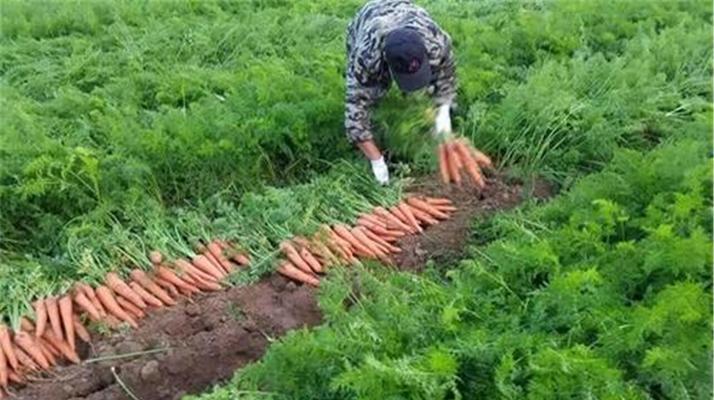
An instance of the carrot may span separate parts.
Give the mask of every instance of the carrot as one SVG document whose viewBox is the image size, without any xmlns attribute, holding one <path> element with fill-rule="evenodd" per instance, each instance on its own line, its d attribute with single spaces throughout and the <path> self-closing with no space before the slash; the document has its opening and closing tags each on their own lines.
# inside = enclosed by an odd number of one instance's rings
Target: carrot
<svg viewBox="0 0 714 400">
<path fill-rule="evenodd" d="M 453 144 L 449 143 L 445 144 L 447 151 L 448 156 L 447 160 L 449 171 L 451 175 L 452 180 L 459 186 L 461 186 L 462 179 L 460 174 L 460 170 L 462 166 L 462 164 L 458 154 L 455 150 L 454 152 Z"/>
<path fill-rule="evenodd" d="M 41 368 L 39 366 L 25 351 L 18 347 L 16 347 L 15 352 L 20 365 L 20 370 L 17 371 L 22 372 L 25 370 L 33 371 L 37 371 Z"/>
<path fill-rule="evenodd" d="M 312 286 L 319 287 L 319 279 L 307 273 L 296 267 L 288 261 L 283 261 L 278 269 L 279 273 L 293 280 L 303 283 L 308 284 Z"/>
<path fill-rule="evenodd" d="M 187 291 L 193 293 L 199 292 L 199 290 L 193 285 L 186 282 L 181 279 L 171 270 L 163 266 L 159 266 L 156 271 L 158 277 L 159 277 L 178 288 L 182 288 Z"/>
<path fill-rule="evenodd" d="M 312 269 L 308 263 L 303 259 L 295 248 L 288 241 L 284 241 L 279 245 L 280 249 L 285 255 L 292 264 L 303 271 L 307 273 L 311 273 Z"/>
<path fill-rule="evenodd" d="M 477 150 L 472 146 L 468 144 L 466 146 L 470 151 L 474 159 L 480 166 L 485 167 L 490 167 L 492 166 L 492 162 L 490 158 L 483 153 Z"/>
<path fill-rule="evenodd" d="M 382 251 L 373 243 L 371 239 L 364 234 L 363 230 L 364 228 L 359 227 L 355 227 L 348 231 L 351 235 L 371 251 L 370 252 L 376 256 L 382 255 L 386 255 L 386 253 Z"/>
<path fill-rule="evenodd" d="M 53 333 L 57 336 L 61 338 L 63 337 L 62 328 L 59 311 L 59 309 L 56 297 L 48 297 L 45 301 L 46 306 L 50 323 Z"/>
<path fill-rule="evenodd" d="M 50 366 L 51 367 L 57 364 L 57 361 L 56 357 L 53 353 L 54 349 L 50 350 L 51 346 L 40 338 L 32 337 L 38 346 L 44 356 L 47 360 Z"/>
<path fill-rule="evenodd" d="M 374 242 L 380 245 L 386 249 L 390 253 L 398 253 L 402 251 L 397 247 L 392 245 L 386 240 L 378 235 L 367 229 L 364 229 L 363 233 L 368 237 Z"/>
<path fill-rule="evenodd" d="M 404 202 L 400 202 L 397 206 L 399 210 L 403 211 L 402 212 L 410 223 L 410 224 L 416 228 L 418 232 L 423 232 L 423 230 L 419 224 L 415 217 L 411 211 L 410 207 L 405 203 Z"/>
<path fill-rule="evenodd" d="M 158 250 L 154 250 L 149 252 L 149 258 L 152 264 L 154 265 L 158 265 L 162 263 L 163 261 L 163 256 Z"/>
<path fill-rule="evenodd" d="M 425 201 L 430 204 L 437 206 L 449 206 L 453 204 L 451 200 L 447 198 L 441 198 L 425 197 L 424 200 Z"/>
<path fill-rule="evenodd" d="M 200 289 L 206 291 L 218 291 L 222 290 L 222 286 L 214 281 L 210 281 L 199 278 L 198 279 L 197 277 L 195 286 Z"/>
<path fill-rule="evenodd" d="M 441 143 L 438 147 L 437 152 L 438 152 L 439 168 L 441 179 L 444 184 L 448 184 L 450 180 L 450 175 L 448 163 L 448 157 L 445 144 Z"/>
<path fill-rule="evenodd" d="M 39 337 L 41 338 L 36 338 L 36 339 L 46 351 L 46 356 L 48 352 L 56 361 L 56 358 L 61 357 L 62 357 L 62 353 L 56 348 L 47 340 L 43 337 Z"/>
<path fill-rule="evenodd" d="M 334 232 L 341 238 L 347 242 L 351 246 L 368 257 L 376 257 L 376 254 L 369 247 L 364 245 L 360 240 L 354 237 L 354 236 L 347 227 L 343 225 L 338 224 L 333 227 Z"/>
<path fill-rule="evenodd" d="M 20 331 L 15 334 L 15 344 L 32 358 L 42 369 L 46 370 L 50 368 L 50 363 L 44 355 L 40 346 L 34 339 L 31 335 L 24 331 Z"/>
<path fill-rule="evenodd" d="M 467 172 L 476 185 L 483 188 L 485 184 L 478 165 L 476 161 L 471 157 L 468 149 L 464 143 L 459 141 L 456 141 L 453 146 L 454 146 L 455 152 L 457 152 L 462 160 Z"/>
<path fill-rule="evenodd" d="M 396 206 L 392 206 L 394 207 L 389 208 L 389 212 L 394 216 L 401 222 L 409 228 L 408 232 L 413 233 L 413 234 L 418 232 L 416 228 L 413 227 L 408 219 L 404 214 L 402 210 L 401 210 Z"/>
<path fill-rule="evenodd" d="M 37 328 L 35 333 L 37 337 L 41 337 L 44 332 L 46 328 L 47 322 L 48 320 L 47 309 L 43 300 L 39 299 L 34 302 L 33 306 L 35 313 L 35 319 Z"/>
<path fill-rule="evenodd" d="M 307 248 L 303 247 L 298 251 L 301 257 L 310 267 L 315 273 L 322 273 L 324 270 L 321 264 Z"/>
<path fill-rule="evenodd" d="M 121 320 L 127 322 L 131 326 L 138 329 L 138 325 L 134 319 L 128 314 L 124 310 L 119 304 L 112 293 L 112 291 L 106 286 L 101 285 L 96 288 L 95 292 L 98 298 L 110 313 Z"/>
<path fill-rule="evenodd" d="M 163 290 L 168 291 L 168 293 L 172 298 L 172 301 L 176 302 L 173 298 L 177 298 L 180 295 L 177 288 L 174 285 L 167 281 L 161 278 L 157 277 L 154 278 L 154 283 L 158 285 Z"/>
<path fill-rule="evenodd" d="M 61 320 L 63 324 L 67 340 L 68 343 L 73 350 L 75 349 L 75 337 L 74 324 L 72 318 L 73 313 L 72 306 L 72 298 L 68 295 L 61 297 L 58 303 L 59 307 Z"/>
<path fill-rule="evenodd" d="M 219 243 L 215 240 L 207 244 L 207 249 L 209 253 L 213 255 L 226 272 L 230 272 L 233 268 L 233 265 L 229 262 L 227 258 L 224 254 L 222 249 Z"/>
<path fill-rule="evenodd" d="M 1 348 L 0 351 L 0 388 L 7 388 L 9 379 L 8 374 L 9 373 L 8 362 L 4 352 Z"/>
<path fill-rule="evenodd" d="M 448 214 L 442 212 L 425 202 L 415 197 L 407 198 L 407 203 L 411 206 L 424 212 L 438 219 L 448 219 Z"/>
<path fill-rule="evenodd" d="M 65 341 L 60 338 L 58 338 L 50 331 L 46 331 L 43 337 L 46 341 L 59 351 L 62 355 L 73 363 L 78 364 L 80 360 L 75 350 L 72 349 Z M 112 319 L 114 318 L 110 313 L 107 317 Z"/>
<path fill-rule="evenodd" d="M 0 322 L 0 348 L 4 353 L 10 366 L 15 370 L 18 370 L 19 364 L 17 358 L 14 351 L 15 350 L 11 339 L 9 330 L 4 324 Z"/>
<path fill-rule="evenodd" d="M 121 279 L 117 273 L 113 272 L 108 272 L 105 277 L 106 286 L 119 296 L 123 297 L 130 302 L 136 306 L 141 309 L 145 309 L 147 305 L 140 296 L 136 293 Z"/>
<path fill-rule="evenodd" d="M 214 267 L 218 269 L 226 276 L 231 272 L 232 268 L 230 267 L 224 267 L 224 265 L 220 263 L 220 262 L 206 247 L 206 250 L 201 254 L 204 256 L 214 265 Z"/>
<path fill-rule="evenodd" d="M 406 232 L 410 232 L 411 228 L 402 222 L 397 218 L 382 207 L 375 207 L 374 212 L 387 220 L 387 228 L 392 229 L 400 230 Z"/>
<path fill-rule="evenodd" d="M 175 266 L 186 275 L 187 275 L 194 279 L 200 278 L 207 281 L 215 281 L 216 279 L 215 277 L 199 269 L 192 264 L 187 261 L 183 259 L 177 259 L 175 262 Z"/>
<path fill-rule="evenodd" d="M 157 307 L 163 307 L 163 303 L 157 298 L 151 294 L 135 281 L 130 281 L 129 285 L 135 293 L 136 293 L 149 305 Z"/>
<path fill-rule="evenodd" d="M 18 384 L 23 384 L 26 382 L 25 381 L 22 375 L 15 371 L 11 370 L 9 371 L 8 372 L 8 377 L 9 381 Z"/>
<path fill-rule="evenodd" d="M 433 225 L 438 223 L 439 221 L 435 219 L 428 214 L 420 210 L 421 209 L 413 208 L 411 205 L 413 214 L 420 220 L 427 224 L 428 225 Z"/>
<path fill-rule="evenodd" d="M 431 205 L 439 211 L 447 213 L 457 211 L 458 209 L 457 207 L 446 205 L 436 205 L 429 203 Z"/>
<path fill-rule="evenodd" d="M 144 271 L 138 269 L 134 269 L 130 274 L 131 278 L 154 296 L 160 300 L 163 304 L 168 305 L 174 305 L 176 304 L 175 300 L 158 285 L 148 277 Z"/>
<path fill-rule="evenodd" d="M 381 227 L 386 229 L 387 227 L 387 222 L 378 216 L 371 214 L 361 213 L 358 219 L 362 219 L 370 222 Z"/>
<path fill-rule="evenodd" d="M 92 303 L 96 309 L 99 313 L 100 317 L 104 318 L 107 314 L 107 313 L 103 306 L 97 297 L 95 292 L 93 288 L 87 284 L 81 282 L 77 284 L 78 288 L 83 291 L 87 297 Z"/>
<path fill-rule="evenodd" d="M 142 319 L 145 317 L 145 313 L 139 308 L 129 301 L 125 299 L 120 296 L 116 296 L 116 300 L 119 306 L 132 317 L 137 321 Z"/>
<path fill-rule="evenodd" d="M 73 318 L 74 327 L 78 337 L 83 341 L 83 342 L 88 343 L 91 341 L 91 337 L 88 331 L 82 323 L 77 315 L 74 315 Z"/>
<path fill-rule="evenodd" d="M 75 303 L 90 316 L 91 319 L 97 321 L 101 319 L 101 317 L 98 311 L 94 305 L 87 297 L 84 292 L 80 291 L 75 293 L 74 299 Z M 38 329 L 39 331 L 39 324 Z"/>
<path fill-rule="evenodd" d="M 227 274 L 220 268 L 215 266 L 211 262 L 206 256 L 202 255 L 197 255 L 192 258 L 192 263 L 195 267 L 209 275 L 213 277 L 214 280 L 219 281 L 223 279 Z"/>
</svg>

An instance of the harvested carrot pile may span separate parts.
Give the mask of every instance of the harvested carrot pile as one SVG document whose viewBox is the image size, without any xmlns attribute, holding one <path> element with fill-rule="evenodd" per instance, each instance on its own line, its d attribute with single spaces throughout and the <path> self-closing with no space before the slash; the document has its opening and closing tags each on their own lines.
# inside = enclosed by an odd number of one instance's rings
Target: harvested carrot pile
<svg viewBox="0 0 714 400">
<path fill-rule="evenodd" d="M 311 238 L 297 237 L 282 243 L 280 247 L 285 259 L 280 262 L 278 272 L 293 280 L 314 286 L 319 286 L 320 278 L 330 265 L 349 264 L 359 263 L 359 259 L 369 259 L 378 260 L 388 265 L 394 265 L 390 255 L 401 252 L 393 243 L 400 237 L 423 232 L 423 227 L 432 225 L 449 218 L 450 213 L 456 210 L 448 198 L 410 197 L 391 208 L 375 207 L 372 212 L 359 215 L 356 226 L 351 227 L 341 224 L 325 225 Z"/>
<path fill-rule="evenodd" d="M 91 338 L 86 322 L 101 323 L 114 329 L 124 324 L 137 329 L 141 320 L 154 309 L 176 305 L 181 297 L 190 298 L 197 293 L 223 290 L 225 279 L 238 268 L 250 266 L 248 252 L 238 251 L 235 243 L 216 239 L 198 246 L 185 257 L 169 261 L 160 251 L 151 251 L 147 256 L 150 267 L 134 268 L 124 278 L 117 272 L 106 273 L 102 282 L 94 286 L 78 281 L 65 295 L 35 300 L 32 304 L 34 320 L 22 316 L 19 330 L 14 332 L 5 325 L 0 324 L 0 398 L 5 395 L 11 383 L 21 384 L 36 374 L 46 371 L 61 362 L 80 363 L 75 341 L 89 342 Z M 341 223 L 323 224 L 311 237 L 295 236 L 280 243 L 279 249 L 284 258 L 279 261 L 277 271 L 291 280 L 317 287 L 328 268 L 332 266 L 358 264 L 361 260 L 378 260 L 388 265 L 393 265 L 392 255 L 402 251 L 393 244 L 404 235 L 423 233 L 424 228 L 446 219 L 456 210 L 449 199 L 412 196 L 389 208 L 378 206 L 358 216 L 353 227 Z"/>
<path fill-rule="evenodd" d="M 460 186 L 462 185 L 462 175 L 465 173 L 472 180 L 474 184 L 481 188 L 485 187 L 485 180 L 483 176 L 482 169 L 491 167 L 493 162 L 484 154 L 476 149 L 464 138 L 456 138 L 450 139 L 440 144 L 437 149 L 439 162 L 439 169 L 441 176 L 442 182 L 446 184 L 453 182 Z"/>
</svg>

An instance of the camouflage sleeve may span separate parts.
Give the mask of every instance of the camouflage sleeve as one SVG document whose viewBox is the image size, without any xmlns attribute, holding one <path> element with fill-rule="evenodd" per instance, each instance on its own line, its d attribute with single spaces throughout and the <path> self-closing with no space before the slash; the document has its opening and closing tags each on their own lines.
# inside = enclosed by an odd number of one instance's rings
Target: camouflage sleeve
<svg viewBox="0 0 714 400">
<path fill-rule="evenodd" d="M 353 76 L 347 76 L 347 90 L 345 102 L 345 127 L 348 138 L 352 143 L 366 141 L 372 139 L 371 113 L 371 109 L 379 95 L 381 89 L 378 87 L 368 87 L 364 86 Z"/>
<path fill-rule="evenodd" d="M 451 104 L 453 108 L 456 99 L 457 85 L 455 66 L 455 60 L 452 49 L 451 41 L 448 35 L 444 34 L 441 49 L 441 57 L 435 72 L 436 76 L 433 95 L 434 100 L 437 106 L 445 104 Z"/>
</svg>

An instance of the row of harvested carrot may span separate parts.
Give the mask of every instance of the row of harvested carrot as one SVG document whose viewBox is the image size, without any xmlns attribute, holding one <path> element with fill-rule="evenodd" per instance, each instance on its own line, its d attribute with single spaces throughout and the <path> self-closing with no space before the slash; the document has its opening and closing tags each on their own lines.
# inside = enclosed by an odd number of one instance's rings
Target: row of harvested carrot
<svg viewBox="0 0 714 400">
<path fill-rule="evenodd" d="M 217 240 L 202 247 L 193 259 L 178 259 L 171 264 L 165 262 L 160 252 L 152 251 L 148 256 L 155 268 L 151 274 L 135 268 L 130 274 L 130 279 L 127 283 L 115 272 L 108 272 L 103 283 L 95 288 L 85 283 L 77 282 L 69 293 L 63 296 L 36 300 L 33 304 L 35 321 L 22 316 L 19 331 L 13 332 L 6 326 L 0 323 L 0 399 L 4 397 L 10 383 L 23 383 L 29 374 L 49 369 L 63 358 L 76 364 L 80 361 L 76 348 L 76 338 L 89 343 L 90 335 L 80 318 L 84 313 L 91 321 L 104 323 L 113 328 L 125 323 L 135 328 L 149 309 L 175 305 L 178 298 L 205 291 L 214 291 L 222 289 L 220 282 L 238 267 L 249 265 L 249 259 L 245 254 L 234 251 L 228 243 Z"/>
<path fill-rule="evenodd" d="M 85 283 L 77 282 L 69 293 L 59 298 L 53 297 L 34 301 L 35 321 L 22 317 L 20 331 L 14 332 L 0 323 L 0 399 L 10 383 L 23 383 L 31 373 L 47 370 L 63 359 L 76 363 L 80 361 L 76 348 L 76 338 L 89 343 L 90 335 L 82 322 L 82 314 L 92 321 L 104 323 L 113 328 L 125 323 L 135 328 L 149 309 L 175 305 L 180 296 L 189 297 L 200 292 L 222 290 L 221 281 L 237 268 L 251 263 L 246 254 L 234 251 L 235 246 L 219 240 L 206 244 L 193 259 L 178 259 L 171 263 L 166 262 L 160 252 L 150 251 L 149 258 L 154 267 L 151 274 L 139 269 L 131 270 L 129 282 L 125 281 L 115 272 L 107 273 L 103 283 L 95 288 Z M 404 235 L 422 232 L 424 227 L 448 218 L 450 213 L 455 210 L 450 200 L 425 197 L 411 197 L 391 208 L 376 207 L 371 213 L 362 214 L 354 227 L 338 224 L 323 227 L 310 239 L 298 236 L 279 245 L 285 257 L 277 271 L 292 280 L 319 287 L 320 277 L 330 265 L 359 263 L 359 259 L 376 259 L 392 265 L 391 255 L 402 251 L 392 243 Z"/>
<path fill-rule="evenodd" d="M 312 238 L 296 237 L 289 241 L 283 242 L 280 247 L 285 257 L 281 262 L 278 272 L 293 280 L 314 286 L 319 286 L 320 276 L 329 265 L 359 262 L 359 258 L 379 260 L 388 265 L 393 265 L 391 255 L 402 251 L 392 244 L 404 235 L 423 232 L 423 226 L 430 226 L 448 218 L 450 213 L 456 210 L 448 198 L 410 197 L 389 209 L 375 207 L 372 212 L 360 215 L 356 226 L 350 227 L 339 223 L 331 226 L 324 225 Z"/>
</svg>

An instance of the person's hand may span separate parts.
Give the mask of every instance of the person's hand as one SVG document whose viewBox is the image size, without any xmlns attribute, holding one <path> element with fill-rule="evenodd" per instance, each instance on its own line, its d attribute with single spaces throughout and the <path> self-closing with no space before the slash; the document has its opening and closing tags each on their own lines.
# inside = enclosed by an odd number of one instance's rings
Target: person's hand
<svg viewBox="0 0 714 400">
<path fill-rule="evenodd" d="M 376 179 L 380 184 L 385 185 L 389 183 L 389 173 L 388 168 L 385 162 L 383 156 L 378 159 L 374 160 L 370 160 L 372 168 L 373 173 Z"/>
<path fill-rule="evenodd" d="M 438 108 L 435 120 L 435 129 L 434 134 L 437 139 L 445 139 L 450 137 L 452 133 L 451 121 L 450 114 L 450 104 L 443 104 Z"/>
</svg>

